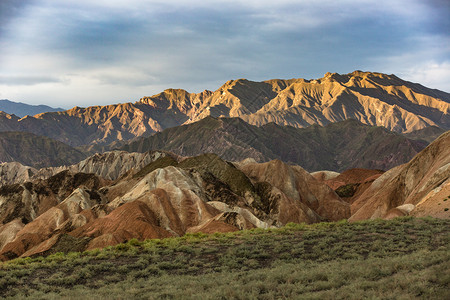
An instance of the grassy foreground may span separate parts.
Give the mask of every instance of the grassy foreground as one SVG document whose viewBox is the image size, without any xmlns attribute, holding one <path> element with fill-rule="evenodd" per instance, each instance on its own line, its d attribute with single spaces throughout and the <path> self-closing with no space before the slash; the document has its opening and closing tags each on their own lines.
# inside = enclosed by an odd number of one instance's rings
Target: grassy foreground
<svg viewBox="0 0 450 300">
<path fill-rule="evenodd" d="M 59 253 L 46 257 L 18 259 L 0 264 L 0 297 L 8 298 L 59 299 L 92 299 L 96 298 L 119 299 L 317 299 L 359 299 L 363 298 L 378 299 L 450 299 L 450 250 L 450 220 L 441 220 L 429 218 L 419 219 L 408 217 L 388 221 L 376 220 L 353 223 L 341 222 L 310 225 L 291 224 L 279 229 L 242 231 L 234 233 L 206 235 L 202 234 L 189 234 L 183 237 L 140 242 L 135 240 L 102 250 L 89 251 L 82 253 Z"/>
</svg>

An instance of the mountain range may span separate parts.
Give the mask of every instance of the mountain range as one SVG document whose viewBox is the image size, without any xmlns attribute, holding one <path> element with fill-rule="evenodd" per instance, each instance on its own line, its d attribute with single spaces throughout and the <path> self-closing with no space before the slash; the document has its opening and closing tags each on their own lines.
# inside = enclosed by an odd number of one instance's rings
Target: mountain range
<svg viewBox="0 0 450 300">
<path fill-rule="evenodd" d="M 388 170 L 400 164 L 408 162 L 411 158 L 428 145 L 427 141 L 410 139 L 401 134 L 389 131 L 383 127 L 375 127 L 363 124 L 355 120 L 348 120 L 323 126 L 316 125 L 305 128 L 297 128 L 270 123 L 259 127 L 247 123 L 239 118 L 219 118 L 207 117 L 197 122 L 166 129 L 146 138 L 139 138 L 131 142 L 119 141 L 106 146 L 94 145 L 74 148 L 53 139 L 24 132 L 0 132 L 0 162 L 18 162 L 26 166 L 36 168 L 68 166 L 78 163 L 90 153 L 100 153 L 114 149 L 130 152 L 145 152 L 155 150 L 165 150 L 181 156 L 194 156 L 206 153 L 214 153 L 229 161 L 239 161 L 245 159 L 253 159 L 257 162 L 264 162 L 276 159 L 292 164 L 297 164 L 309 171 L 329 170 L 340 172 L 350 168 L 366 168 Z M 12 166 L 4 164 L 1 169 L 6 170 Z"/>
<path fill-rule="evenodd" d="M 323 78 L 313 80 L 297 79 L 283 80 L 277 79 L 260 82 L 255 82 L 244 79 L 230 80 L 215 91 L 204 91 L 200 93 L 192 93 L 178 89 L 169 89 L 150 97 L 144 97 L 137 102 L 103 106 L 77 107 L 61 112 L 49 112 L 21 118 L 5 113 L 0 113 L 0 131 L 24 131 L 52 138 L 72 146 L 109 144 L 118 140 L 128 140 L 138 137 L 144 137 L 167 128 L 195 122 L 208 116 L 217 117 L 239 117 L 250 124 L 261 126 L 270 122 L 300 128 L 315 124 L 323 126 L 329 123 L 353 119 L 372 126 L 382 126 L 392 131 L 403 133 L 407 133 L 433 126 L 446 130 L 450 129 L 450 93 L 427 88 L 422 85 L 405 81 L 395 76 L 378 73 L 356 71 L 348 74 L 327 73 Z"/>
<path fill-rule="evenodd" d="M 7 100 L 8 99 L 0 100 L 0 110 L 9 114 L 13 114 L 21 118 L 27 115 L 33 116 L 34 115 L 47 112 L 51 112 L 64 111 L 64 109 L 60 108 L 55 108 L 45 105 L 31 105 L 19 102 L 15 102 Z"/>
</svg>

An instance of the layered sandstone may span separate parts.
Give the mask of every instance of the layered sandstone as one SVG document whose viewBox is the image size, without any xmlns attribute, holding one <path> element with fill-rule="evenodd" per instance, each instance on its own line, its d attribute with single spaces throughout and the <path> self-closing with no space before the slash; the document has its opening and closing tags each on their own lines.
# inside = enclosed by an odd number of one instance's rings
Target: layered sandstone
<svg viewBox="0 0 450 300">
<path fill-rule="evenodd" d="M 397 216 L 410 214 L 420 216 L 424 216 L 428 215 L 447 218 L 450 218 L 449 206 L 445 192 L 449 190 L 450 180 L 450 130 L 442 135 L 425 149 L 418 154 L 408 163 L 397 167 L 388 171 L 374 181 L 371 185 L 352 205 L 352 214 L 351 221 L 373 218 L 389 218 Z"/>
</svg>

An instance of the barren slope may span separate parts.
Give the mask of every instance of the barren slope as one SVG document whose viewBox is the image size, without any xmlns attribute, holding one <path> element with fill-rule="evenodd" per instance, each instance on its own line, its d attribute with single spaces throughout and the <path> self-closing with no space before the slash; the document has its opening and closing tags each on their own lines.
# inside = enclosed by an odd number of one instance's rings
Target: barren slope
<svg viewBox="0 0 450 300">
<path fill-rule="evenodd" d="M 353 221 L 371 218 L 389 218 L 401 215 L 409 214 L 421 216 L 431 215 L 437 217 L 450 218 L 450 203 L 445 200 L 449 195 L 444 194 L 449 191 L 450 181 L 450 131 L 447 131 L 431 144 L 417 155 L 408 163 L 392 169 L 385 173 L 372 183 L 372 184 L 352 205 L 352 217 L 349 219 Z"/>
<path fill-rule="evenodd" d="M 262 82 L 254 82 L 242 79 L 228 81 L 216 91 L 206 91 L 196 94 L 177 89 L 168 89 L 161 93 L 150 97 L 143 97 L 139 102 L 85 108 L 75 107 L 67 111 L 46 113 L 20 119 L 15 116 L 0 113 L 0 129 L 32 132 L 36 134 L 48 136 L 73 146 L 96 144 L 103 145 L 118 140 L 127 140 L 137 137 L 149 135 L 167 128 L 198 121 L 208 116 L 219 117 L 240 117 L 248 123 L 260 126 L 270 122 L 297 127 L 305 127 L 313 124 L 324 125 L 352 118 L 369 125 L 382 126 L 395 132 L 407 133 L 435 125 L 446 130 L 450 129 L 450 94 L 405 81 L 395 76 L 378 73 L 356 71 L 345 75 L 327 73 L 323 78 L 312 80 L 297 79 L 283 80 L 275 79 Z"/>
<path fill-rule="evenodd" d="M 31 133 L 23 132 L 0 132 L 0 162 L 18 162 L 24 165 L 36 168 L 56 166 L 76 164 L 87 156 L 84 153 L 63 143 L 44 136 L 38 136 Z"/>
<path fill-rule="evenodd" d="M 355 120 L 351 120 L 330 124 L 324 127 L 318 126 L 312 126 L 308 128 L 297 128 L 286 126 L 280 126 L 273 123 L 259 127 L 251 125 L 238 118 L 225 118 L 217 119 L 208 117 L 192 124 L 167 129 L 150 137 L 134 141 L 120 148 L 132 152 L 139 152 L 158 149 L 170 151 L 183 156 L 191 156 L 206 153 L 215 153 L 227 160 L 236 161 L 248 158 L 252 158 L 259 162 L 268 161 L 272 159 L 279 159 L 286 162 L 300 165 L 308 171 L 326 170 L 340 171 L 355 167 L 363 168 L 382 169 L 386 170 L 408 161 L 428 144 L 424 141 L 417 141 L 408 139 L 401 135 L 389 131 L 384 128 L 365 125 Z"/>
<path fill-rule="evenodd" d="M 212 154 L 178 160 L 168 156 L 161 156 L 138 172 L 110 184 L 92 174 L 62 172 L 48 179 L 22 184 L 10 185 L 0 188 L 1 221 L 0 230 L 0 258 L 4 259 L 46 253 L 52 249 L 64 246 L 83 250 L 113 245 L 134 238 L 141 240 L 149 238 L 161 238 L 171 236 L 180 236 L 188 232 L 226 232 L 240 229 L 277 227 L 292 222 L 313 223 L 326 220 L 338 220 L 350 217 L 350 206 L 339 198 L 329 187 L 313 178 L 309 173 L 297 166 L 289 166 L 279 161 L 272 161 L 264 164 L 252 163 L 241 163 L 236 166 Z"/>
</svg>

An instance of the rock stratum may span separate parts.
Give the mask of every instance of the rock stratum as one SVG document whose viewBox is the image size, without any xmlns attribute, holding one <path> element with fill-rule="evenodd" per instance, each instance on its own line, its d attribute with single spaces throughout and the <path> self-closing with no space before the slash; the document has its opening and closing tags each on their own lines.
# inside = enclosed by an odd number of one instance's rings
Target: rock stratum
<svg viewBox="0 0 450 300">
<path fill-rule="evenodd" d="M 442 135 L 407 163 L 385 172 L 377 170 L 351 169 L 341 173 L 322 171 L 311 174 L 299 166 L 286 164 L 280 160 L 259 163 L 252 159 L 231 163 L 214 154 L 207 154 L 191 157 L 182 157 L 166 152 L 131 153 L 116 151 L 93 156 L 80 163 L 78 168 L 66 169 L 49 177 L 35 178 L 23 183 L 15 183 L 0 187 L 0 259 L 5 260 L 20 257 L 99 248 L 133 239 L 161 238 L 199 232 L 227 232 L 241 229 L 278 227 L 291 222 L 311 223 L 346 219 L 353 221 L 376 218 L 390 218 L 406 215 L 450 218 L 450 141 L 450 131 Z M 95 173 L 83 173 L 82 170 Z"/>
<path fill-rule="evenodd" d="M 76 173 L 66 170 L 50 177 L 20 184 L 7 185 L 0 188 L 0 256 L 4 260 L 16 257 L 50 253 L 67 249 L 91 249 L 116 244 L 134 238 L 140 239 L 179 236 L 189 232 L 223 232 L 253 228 L 266 228 L 283 225 L 289 222 L 301 222 L 312 223 L 327 220 L 338 220 L 350 217 L 350 205 L 340 199 L 332 189 L 315 179 L 301 167 L 288 165 L 278 160 L 262 163 L 248 161 L 232 164 L 213 154 L 207 154 L 195 157 L 182 158 L 162 152 L 158 155 L 153 155 L 153 161 L 138 171 L 134 167 L 114 181 L 109 181 L 94 174 Z"/>
<path fill-rule="evenodd" d="M 244 79 L 230 80 L 215 91 L 204 91 L 200 93 L 192 93 L 178 89 L 170 89 L 150 97 L 144 97 L 139 102 L 102 106 L 94 106 L 85 108 L 77 107 L 61 112 L 49 112 L 21 118 L 7 113 L 0 113 L 0 131 L 25 131 L 55 139 L 71 146 L 90 145 L 106 145 L 118 140 L 128 140 L 138 137 L 144 137 L 167 128 L 195 122 L 208 116 L 217 117 L 239 117 L 248 123 L 259 126 L 273 122 L 277 124 L 301 128 L 315 124 L 323 126 L 330 123 L 353 119 L 372 126 L 382 126 L 392 131 L 403 133 L 407 133 L 433 126 L 446 130 L 450 129 L 450 94 L 403 80 L 395 76 L 378 73 L 356 71 L 348 74 L 327 73 L 323 78 L 313 80 L 297 79 L 283 80 L 277 79 L 260 82 L 255 82 Z"/>
</svg>

